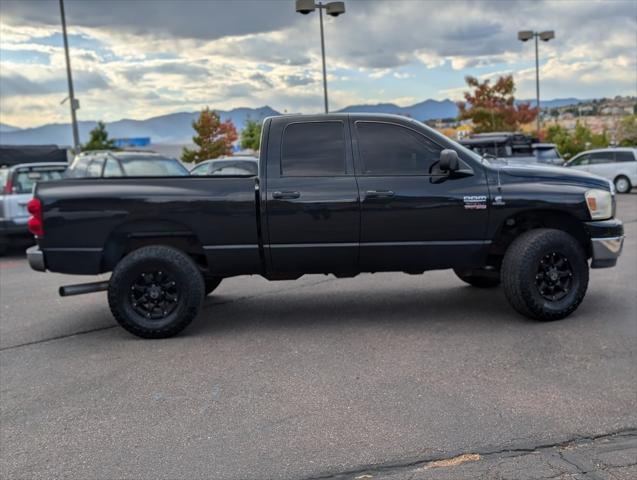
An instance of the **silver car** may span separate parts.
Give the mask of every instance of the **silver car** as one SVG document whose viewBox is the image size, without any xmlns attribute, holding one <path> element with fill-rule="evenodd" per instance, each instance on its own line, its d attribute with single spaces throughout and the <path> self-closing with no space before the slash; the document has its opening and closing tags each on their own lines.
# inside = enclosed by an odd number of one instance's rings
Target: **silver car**
<svg viewBox="0 0 637 480">
<path fill-rule="evenodd" d="M 66 163 L 26 163 L 5 167 L 0 167 L 0 256 L 4 253 L 9 245 L 18 241 L 24 241 L 29 239 L 30 235 L 27 229 L 27 223 L 29 216 L 27 209 L 27 203 L 32 197 L 33 186 L 38 182 L 56 180 L 63 177 L 67 167 Z"/>
<path fill-rule="evenodd" d="M 216 159 L 204 161 L 198 164 L 190 170 L 190 175 L 197 176 L 254 176 L 258 175 L 258 159 L 254 157 L 240 156 L 235 157 L 223 157 Z"/>
</svg>

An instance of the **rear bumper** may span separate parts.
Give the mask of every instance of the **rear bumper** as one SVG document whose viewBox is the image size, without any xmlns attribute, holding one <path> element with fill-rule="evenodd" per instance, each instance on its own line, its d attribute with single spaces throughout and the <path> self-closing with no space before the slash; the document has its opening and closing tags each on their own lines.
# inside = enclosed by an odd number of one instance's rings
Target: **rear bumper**
<svg viewBox="0 0 637 480">
<path fill-rule="evenodd" d="M 28 248 L 26 251 L 28 262 L 30 266 L 33 270 L 40 271 L 46 271 L 46 267 L 45 263 L 44 254 L 36 244 L 35 246 Z"/>
<path fill-rule="evenodd" d="M 624 236 L 623 223 L 619 220 L 613 219 L 595 222 L 587 222 L 586 226 L 589 232 L 591 239 L 591 253 L 592 255 L 591 268 L 606 268 L 615 266 L 623 248 Z"/>
</svg>

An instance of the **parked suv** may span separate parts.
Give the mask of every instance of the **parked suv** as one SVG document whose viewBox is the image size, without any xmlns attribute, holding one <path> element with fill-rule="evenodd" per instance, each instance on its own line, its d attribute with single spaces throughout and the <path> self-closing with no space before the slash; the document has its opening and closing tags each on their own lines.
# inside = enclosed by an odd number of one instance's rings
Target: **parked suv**
<svg viewBox="0 0 637 480">
<path fill-rule="evenodd" d="M 66 163 L 30 163 L 14 165 L 10 167 L 0 167 L 0 255 L 2 255 L 10 244 L 20 240 L 31 238 L 27 228 L 28 217 L 27 204 L 32 197 L 33 188 L 36 182 L 55 180 L 61 179 L 67 167 Z"/>
<path fill-rule="evenodd" d="M 600 149 L 586 151 L 577 155 L 566 164 L 567 167 L 585 171 L 605 178 L 613 182 L 618 193 L 629 193 L 634 186 L 637 186 L 637 148 L 628 147 L 624 148 Z"/>
<path fill-rule="evenodd" d="M 166 157 L 153 152 L 143 151 L 91 151 L 83 152 L 76 156 L 68 171 L 68 177 L 147 177 L 170 176 L 186 176 L 190 173 L 177 159 Z"/>
</svg>

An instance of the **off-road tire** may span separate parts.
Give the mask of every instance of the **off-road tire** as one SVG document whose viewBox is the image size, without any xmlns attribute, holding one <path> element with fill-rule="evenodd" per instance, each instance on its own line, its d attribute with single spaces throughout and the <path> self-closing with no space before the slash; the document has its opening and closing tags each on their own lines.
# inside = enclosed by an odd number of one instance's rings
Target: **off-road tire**
<svg viewBox="0 0 637 480">
<path fill-rule="evenodd" d="M 502 264 L 501 275 L 504 292 L 511 306 L 518 312 L 528 317 L 543 321 L 550 321 L 565 318 L 576 310 L 584 298 L 588 286 L 589 272 L 587 257 L 582 247 L 575 238 L 563 231 L 552 229 L 534 229 L 524 233 L 514 240 L 507 250 Z M 569 268 L 572 273 L 570 287 L 564 297 L 554 301 L 546 299 L 540 292 L 540 288 L 537 284 L 541 261 L 553 252 L 567 259 Z"/>
<path fill-rule="evenodd" d="M 619 175 L 614 181 L 615 188 L 616 192 L 621 194 L 630 193 L 632 186 L 630 181 L 627 177 L 623 175 Z M 628 186 L 626 188 L 622 188 L 624 184 Z M 621 183 L 620 180 L 626 181 L 624 182 L 626 183 Z"/>
<path fill-rule="evenodd" d="M 221 283 L 222 279 L 221 277 L 204 277 L 205 288 L 204 288 L 206 296 L 213 292 L 219 285 Z"/>
<path fill-rule="evenodd" d="M 482 276 L 479 271 L 473 270 L 469 273 L 461 271 L 463 270 L 454 269 L 454 272 L 459 279 L 472 286 L 479 288 L 491 288 L 496 287 L 502 283 L 498 274 L 485 272 Z"/>
<path fill-rule="evenodd" d="M 190 324 L 199 311 L 204 295 L 204 279 L 198 267 L 190 257 L 180 250 L 165 246 L 146 246 L 133 251 L 126 256 L 117 264 L 110 279 L 108 291 L 108 300 L 111 311 L 116 320 L 124 329 L 139 337 L 154 339 L 171 337 L 179 333 Z M 159 319 L 149 319 L 137 312 L 138 306 L 133 302 L 131 291 L 138 278 L 146 271 L 159 271 L 173 278 L 177 294 L 176 304 L 168 315 Z"/>
</svg>

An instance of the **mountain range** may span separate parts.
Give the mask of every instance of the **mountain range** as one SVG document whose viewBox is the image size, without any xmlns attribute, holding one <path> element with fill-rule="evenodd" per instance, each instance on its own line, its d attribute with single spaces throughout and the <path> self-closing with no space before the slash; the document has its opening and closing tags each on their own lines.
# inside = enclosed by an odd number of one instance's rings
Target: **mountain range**
<svg viewBox="0 0 637 480">
<path fill-rule="evenodd" d="M 200 112 L 180 112 L 150 118 L 143 120 L 123 119 L 105 124 L 110 137 L 115 138 L 150 137 L 153 144 L 191 144 L 193 132 L 192 123 Z M 407 115 L 420 121 L 445 118 L 453 118 L 457 116 L 458 110 L 456 103 L 450 100 L 428 100 L 409 106 L 402 107 L 392 103 L 384 103 L 373 105 L 352 105 L 338 111 L 345 113 L 389 113 Z M 72 136 L 69 124 L 56 123 L 43 125 L 38 127 L 23 129 L 0 123 L 0 144 L 24 145 L 53 144 L 63 146 L 72 144 Z M 281 114 L 267 105 L 259 108 L 236 108 L 228 111 L 218 110 L 222 120 L 231 119 L 239 132 L 248 118 L 259 121 L 268 116 Z M 551 108 L 578 103 L 583 100 L 574 98 L 541 101 L 542 108 Z M 97 121 L 79 121 L 78 126 L 82 144 L 88 140 L 90 131 L 96 126 Z M 533 100 L 527 100 L 532 104 Z"/>
</svg>

